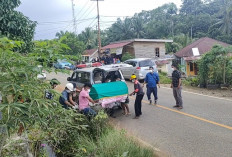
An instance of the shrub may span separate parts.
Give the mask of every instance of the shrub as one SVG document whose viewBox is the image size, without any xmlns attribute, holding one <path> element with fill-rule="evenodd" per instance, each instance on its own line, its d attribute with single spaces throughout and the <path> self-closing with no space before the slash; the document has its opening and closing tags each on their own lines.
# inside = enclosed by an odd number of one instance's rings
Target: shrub
<svg viewBox="0 0 232 157">
<path fill-rule="evenodd" d="M 191 78 L 187 78 L 181 82 L 183 83 L 183 84 L 187 86 L 195 86 L 195 87 L 199 85 L 200 84 L 199 77 L 193 77 Z"/>
<path fill-rule="evenodd" d="M 130 53 L 126 52 L 127 53 L 123 54 L 122 59 L 123 62 L 129 59 L 133 59 L 134 58 Z"/>
<path fill-rule="evenodd" d="M 171 84 L 172 80 L 168 77 L 166 73 L 162 72 L 159 73 L 160 83 L 163 84 Z"/>
</svg>

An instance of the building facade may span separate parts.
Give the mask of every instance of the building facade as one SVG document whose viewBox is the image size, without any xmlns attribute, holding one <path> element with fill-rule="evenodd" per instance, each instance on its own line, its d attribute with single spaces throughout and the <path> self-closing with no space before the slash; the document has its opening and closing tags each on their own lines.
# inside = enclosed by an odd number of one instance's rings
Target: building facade
<svg viewBox="0 0 232 157">
<path fill-rule="evenodd" d="M 169 42 L 173 42 L 173 40 L 152 39 L 151 39 L 134 39 L 132 40 L 120 41 L 112 43 L 109 44 L 109 45 L 102 47 L 102 52 L 107 51 L 111 54 L 116 54 L 117 56 L 121 56 L 127 52 L 129 53 L 136 58 L 164 58 L 165 56 L 166 51 L 165 48 L 165 43 Z"/>
</svg>

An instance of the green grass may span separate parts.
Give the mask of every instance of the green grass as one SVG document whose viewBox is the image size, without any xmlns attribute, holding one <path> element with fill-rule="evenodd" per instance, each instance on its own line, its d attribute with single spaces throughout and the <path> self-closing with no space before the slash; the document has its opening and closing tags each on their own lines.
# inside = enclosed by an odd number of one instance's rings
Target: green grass
<svg viewBox="0 0 232 157">
<path fill-rule="evenodd" d="M 168 78 L 166 73 L 161 72 L 159 73 L 160 83 L 163 84 L 171 84 L 172 81 L 171 80 L 169 77 Z"/>
<path fill-rule="evenodd" d="M 111 128 L 107 128 L 105 132 L 102 135 L 97 141 L 94 141 L 84 137 L 81 143 L 83 144 L 82 153 L 81 153 L 75 156 L 78 157 L 82 156 L 107 157 L 153 157 L 155 156 L 154 151 L 150 148 L 146 148 L 139 145 L 132 137 L 127 137 L 126 132 L 122 130 L 120 131 Z"/>
</svg>

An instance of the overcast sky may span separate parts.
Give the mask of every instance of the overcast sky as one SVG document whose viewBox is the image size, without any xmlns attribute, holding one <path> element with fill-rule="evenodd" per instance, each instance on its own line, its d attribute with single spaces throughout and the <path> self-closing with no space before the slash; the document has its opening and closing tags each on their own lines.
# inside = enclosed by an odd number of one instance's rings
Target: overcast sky
<svg viewBox="0 0 232 157">
<path fill-rule="evenodd" d="M 72 12 L 72 6 L 71 0 L 21 0 L 22 4 L 16 9 L 20 11 L 26 16 L 28 16 L 31 20 L 39 22 L 36 29 L 35 40 L 42 39 L 51 39 L 55 37 L 56 32 L 63 30 L 73 31 Z M 166 3 L 174 2 L 179 8 L 181 4 L 181 0 L 105 0 L 99 2 L 101 26 L 100 25 L 101 29 L 105 29 L 111 25 L 117 18 L 117 17 L 124 18 L 127 16 L 131 16 L 144 10 L 151 10 L 156 8 Z M 86 0 L 74 0 L 75 6 L 75 14 L 77 21 L 77 31 L 78 35 L 86 27 L 91 27 L 96 30 L 97 21 L 96 16 L 97 16 L 96 1 Z"/>
</svg>

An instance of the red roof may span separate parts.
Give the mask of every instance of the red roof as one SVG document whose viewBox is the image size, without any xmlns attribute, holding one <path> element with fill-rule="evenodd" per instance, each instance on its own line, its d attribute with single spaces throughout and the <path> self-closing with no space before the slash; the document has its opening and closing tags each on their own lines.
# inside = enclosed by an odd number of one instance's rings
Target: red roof
<svg viewBox="0 0 232 157">
<path fill-rule="evenodd" d="M 131 43 L 133 41 L 129 41 L 125 42 L 113 43 L 112 43 L 101 48 L 104 50 L 107 49 L 118 48 L 122 47 Z"/>
<path fill-rule="evenodd" d="M 161 66 L 159 65 L 169 64 L 169 61 L 167 60 L 159 60 L 161 61 L 156 61 L 156 65 Z"/>
<path fill-rule="evenodd" d="M 88 49 L 90 50 L 85 50 L 83 53 L 83 55 L 86 55 L 91 56 L 95 51 L 96 53 L 97 49 Z"/>
<path fill-rule="evenodd" d="M 213 46 L 217 44 L 221 45 L 225 47 L 229 46 L 229 44 L 213 39 L 212 38 L 204 37 L 205 38 L 200 38 L 200 39 L 187 46 L 174 54 L 179 57 L 189 57 L 193 56 L 192 48 L 198 48 L 200 55 L 201 55 L 211 50 Z"/>
</svg>

